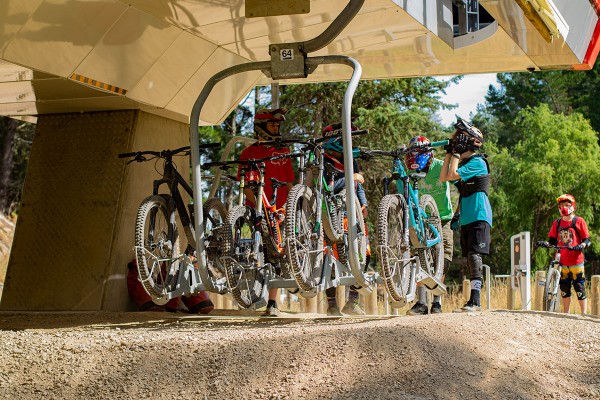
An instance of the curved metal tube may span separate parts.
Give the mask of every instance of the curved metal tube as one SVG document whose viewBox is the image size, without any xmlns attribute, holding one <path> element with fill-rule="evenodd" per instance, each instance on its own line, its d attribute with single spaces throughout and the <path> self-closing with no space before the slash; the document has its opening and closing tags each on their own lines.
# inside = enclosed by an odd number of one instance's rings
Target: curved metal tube
<svg viewBox="0 0 600 400">
<path fill-rule="evenodd" d="M 326 46 L 333 41 L 350 22 L 361 8 L 365 0 L 350 0 L 346 7 L 342 11 L 327 28 L 326 30 L 316 37 L 310 40 L 304 42 L 304 50 L 305 54 L 314 52 Z"/>
<path fill-rule="evenodd" d="M 195 102 L 190 117 L 190 140 L 192 163 L 193 188 L 195 220 L 194 224 L 195 230 L 196 247 L 198 260 L 198 270 L 201 277 L 204 288 L 210 291 L 215 292 L 219 290 L 213 286 L 211 281 L 208 277 L 206 255 L 204 243 L 204 229 L 202 199 L 202 186 L 198 130 L 200 115 L 202 108 L 215 85 L 222 80 L 230 76 L 238 73 L 259 70 L 270 70 L 271 62 L 254 62 L 252 63 L 242 64 L 230 67 L 216 74 L 208 80 Z"/>
</svg>

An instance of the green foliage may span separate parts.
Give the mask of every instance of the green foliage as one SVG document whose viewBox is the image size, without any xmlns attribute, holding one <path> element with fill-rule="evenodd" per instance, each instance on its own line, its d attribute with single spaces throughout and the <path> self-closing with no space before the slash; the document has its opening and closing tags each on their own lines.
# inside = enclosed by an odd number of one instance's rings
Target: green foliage
<svg viewBox="0 0 600 400">
<path fill-rule="evenodd" d="M 494 215 L 493 240 L 494 258 L 497 265 L 507 264 L 501 260 L 509 260 L 508 237 L 522 231 L 530 231 L 533 242 L 545 239 L 552 223 L 558 216 L 555 198 L 562 193 L 571 193 L 577 198 L 577 214 L 585 218 L 592 234 L 600 225 L 600 221 L 593 215 L 600 195 L 600 149 L 598 145 L 598 136 L 581 114 L 566 115 L 553 113 L 546 104 L 532 108 L 526 107 L 516 116 L 516 125 L 520 129 L 514 133 L 521 139 L 511 148 L 502 148 L 494 152 L 492 159 L 492 175 L 493 183 L 490 195 Z M 597 234 L 592 240 L 597 239 Z"/>
</svg>

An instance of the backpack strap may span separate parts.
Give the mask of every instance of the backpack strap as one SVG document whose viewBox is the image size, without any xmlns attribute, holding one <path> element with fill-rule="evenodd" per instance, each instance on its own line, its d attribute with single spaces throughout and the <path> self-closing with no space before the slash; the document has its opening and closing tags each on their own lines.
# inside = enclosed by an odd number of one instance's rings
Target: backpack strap
<svg viewBox="0 0 600 400">
<path fill-rule="evenodd" d="M 578 237 L 580 243 L 582 241 L 581 236 L 577 228 L 576 223 L 576 222 L 578 218 L 577 216 L 574 216 L 571 223 L 571 226 L 561 228 L 560 226 L 560 222 L 562 218 L 560 216 L 556 221 L 557 233 L 563 230 L 570 229 L 568 228 L 573 228 Z"/>
</svg>

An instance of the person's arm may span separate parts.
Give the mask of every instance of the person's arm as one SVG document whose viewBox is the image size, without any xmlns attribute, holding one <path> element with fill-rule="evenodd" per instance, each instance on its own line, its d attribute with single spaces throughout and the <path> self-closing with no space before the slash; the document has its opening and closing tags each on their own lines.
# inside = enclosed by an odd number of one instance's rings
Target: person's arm
<svg viewBox="0 0 600 400">
<path fill-rule="evenodd" d="M 440 181 L 442 182 L 459 180 L 461 178 L 457 171 L 460 158 L 460 156 L 457 152 L 452 154 L 446 154 L 440 175 Z"/>
</svg>

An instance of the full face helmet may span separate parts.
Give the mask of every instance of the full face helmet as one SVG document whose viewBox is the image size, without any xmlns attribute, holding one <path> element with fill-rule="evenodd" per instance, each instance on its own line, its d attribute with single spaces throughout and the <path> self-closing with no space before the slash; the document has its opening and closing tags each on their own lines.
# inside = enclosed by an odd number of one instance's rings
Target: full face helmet
<svg viewBox="0 0 600 400">
<path fill-rule="evenodd" d="M 406 154 L 406 164 L 409 169 L 418 172 L 427 171 L 433 159 L 433 150 L 429 147 L 430 141 L 424 136 L 416 136 L 411 139 L 409 143 L 409 148 L 415 148 Z"/>
<path fill-rule="evenodd" d="M 567 216 L 571 214 L 575 211 L 576 203 L 574 196 L 573 196 L 569 194 L 562 194 L 556 199 L 558 205 L 559 211 L 562 216 Z M 570 206 L 562 205 L 564 206 L 559 205 L 563 202 L 570 202 L 571 204 Z"/>
<path fill-rule="evenodd" d="M 484 137 L 480 130 L 468 122 L 459 118 L 457 122 L 454 126 L 456 131 L 453 141 L 455 145 L 455 151 L 460 154 L 470 150 L 476 151 L 480 149 L 484 142 Z"/>
<path fill-rule="evenodd" d="M 344 154 L 343 153 L 343 141 L 342 137 L 334 137 L 323 142 L 323 147 L 325 150 L 329 150 Z M 338 135 L 342 133 L 342 127 L 341 123 L 336 123 L 327 126 L 323 129 L 322 133 L 322 137 L 326 138 L 325 137 L 334 135 Z M 360 149 L 354 147 L 352 150 L 354 159 L 360 155 Z M 353 123 L 351 126 L 351 131 L 359 130 Z"/>
<path fill-rule="evenodd" d="M 276 132 L 270 131 L 267 126 L 268 123 L 274 123 L 279 124 L 283 121 L 285 121 L 285 115 L 288 110 L 284 108 L 280 108 L 276 109 L 263 109 L 257 111 L 254 120 L 254 130 L 257 137 L 266 140 L 274 140 L 280 138 L 280 131 L 278 125 Z"/>
</svg>

